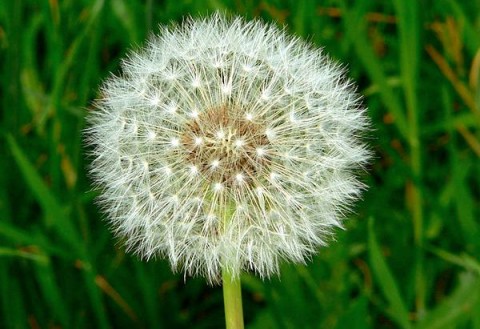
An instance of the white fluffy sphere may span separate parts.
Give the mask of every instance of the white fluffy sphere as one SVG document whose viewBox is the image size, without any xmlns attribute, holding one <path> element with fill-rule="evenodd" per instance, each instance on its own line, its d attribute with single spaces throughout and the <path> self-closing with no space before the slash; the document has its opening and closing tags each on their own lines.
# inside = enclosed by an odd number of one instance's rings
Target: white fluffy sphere
<svg viewBox="0 0 480 329">
<path fill-rule="evenodd" d="M 369 127 L 357 94 L 341 68 L 330 60 L 323 52 L 274 26 L 257 21 L 247 22 L 240 18 L 227 19 L 217 14 L 205 19 L 191 19 L 178 26 L 166 27 L 142 49 L 132 53 L 123 63 L 123 75 L 110 78 L 104 85 L 101 98 L 88 118 L 87 143 L 91 146 L 93 159 L 90 171 L 97 185 L 102 190 L 100 201 L 116 234 L 124 239 L 129 249 L 145 258 L 160 256 L 169 260 L 173 269 L 204 276 L 211 282 L 218 282 L 222 268 L 237 276 L 243 270 L 251 270 L 264 277 L 277 272 L 281 260 L 303 262 L 325 243 L 333 228 L 340 226 L 342 217 L 352 202 L 358 198 L 363 186 L 356 178 L 356 171 L 366 163 L 370 155 L 359 136 Z"/>
</svg>

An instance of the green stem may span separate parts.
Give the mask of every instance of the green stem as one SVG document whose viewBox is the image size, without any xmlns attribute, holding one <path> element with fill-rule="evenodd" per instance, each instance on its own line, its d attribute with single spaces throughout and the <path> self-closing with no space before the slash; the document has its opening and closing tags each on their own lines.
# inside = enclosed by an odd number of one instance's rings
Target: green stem
<svg viewBox="0 0 480 329">
<path fill-rule="evenodd" d="M 228 270 L 224 269 L 222 270 L 223 290 L 224 302 L 226 325 L 226 329 L 244 329 L 243 316 L 242 298 L 241 291 L 241 285 L 240 278 L 233 278 Z"/>
</svg>

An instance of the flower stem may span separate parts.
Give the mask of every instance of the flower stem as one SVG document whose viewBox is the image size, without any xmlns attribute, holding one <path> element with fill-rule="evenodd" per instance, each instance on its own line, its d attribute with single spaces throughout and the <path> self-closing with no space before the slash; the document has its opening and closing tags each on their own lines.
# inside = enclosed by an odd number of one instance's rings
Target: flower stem
<svg viewBox="0 0 480 329">
<path fill-rule="evenodd" d="M 230 273 L 227 269 L 223 269 L 222 272 L 223 288 L 224 304 L 226 324 L 226 329 L 244 329 L 243 316 L 242 300 L 241 289 L 241 285 L 240 278 L 233 278 Z"/>
</svg>

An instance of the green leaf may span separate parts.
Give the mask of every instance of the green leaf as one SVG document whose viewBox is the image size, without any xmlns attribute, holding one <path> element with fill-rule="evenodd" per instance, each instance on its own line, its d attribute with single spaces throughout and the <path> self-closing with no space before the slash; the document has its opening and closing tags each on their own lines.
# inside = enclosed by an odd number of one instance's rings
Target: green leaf
<svg viewBox="0 0 480 329">
<path fill-rule="evenodd" d="M 270 328 L 274 328 L 278 327 L 278 325 L 270 312 L 266 310 L 263 311 L 259 312 L 258 312 L 253 322 L 249 324 L 248 328 L 251 329 L 259 329 Z"/>
<path fill-rule="evenodd" d="M 71 323 L 69 320 L 69 313 L 63 300 L 60 287 L 58 286 L 53 269 L 49 261 L 47 263 L 35 266 L 35 273 L 39 287 L 42 292 L 44 301 L 47 303 L 55 318 L 57 319 L 66 327 Z"/>
<path fill-rule="evenodd" d="M 80 258 L 83 258 L 84 254 L 83 244 L 80 237 L 77 233 L 69 218 L 66 215 L 66 213 L 48 187 L 47 187 L 35 168 L 30 162 L 25 154 L 21 149 L 12 136 L 8 135 L 7 139 L 10 149 L 23 177 L 29 188 L 42 208 L 45 214 L 45 222 L 44 223 L 47 228 L 55 228 L 59 236 L 61 237 L 73 247 L 75 248 Z"/>
<path fill-rule="evenodd" d="M 368 300 L 366 296 L 361 296 L 354 301 L 343 315 L 340 317 L 336 327 L 336 329 L 367 329 L 371 327 L 368 322 L 368 312 L 367 308 L 368 304 Z"/>
<path fill-rule="evenodd" d="M 67 261 L 71 262 L 75 260 L 74 255 L 63 248 L 58 247 L 49 241 L 45 236 L 43 232 L 35 234 L 32 234 L 32 232 L 27 232 L 21 229 L 14 226 L 8 222 L 0 221 L 0 236 L 2 236 L 9 240 L 15 244 L 31 245 L 39 247 L 42 251 L 54 256 L 60 257 Z"/>
<path fill-rule="evenodd" d="M 460 284 L 452 294 L 441 302 L 437 307 L 426 315 L 417 325 L 414 329 L 443 329 L 458 328 L 471 317 L 478 317 L 478 314 L 474 315 L 473 310 L 480 298 L 480 279 L 475 275 L 471 273 L 463 273 L 460 277 Z"/>
<path fill-rule="evenodd" d="M 52 226 L 54 219 L 63 217 L 64 216 L 62 208 L 45 184 L 33 165 L 29 161 L 27 157 L 16 142 L 12 136 L 8 135 L 7 139 L 10 149 L 17 164 L 23 176 L 25 181 L 44 211 L 46 215 L 45 217 L 46 221 L 45 224 L 48 228 Z"/>
<path fill-rule="evenodd" d="M 369 254 L 369 260 L 372 267 L 372 270 L 381 291 L 384 296 L 387 300 L 390 308 L 388 313 L 392 319 L 396 321 L 402 328 L 411 328 L 408 315 L 408 310 L 399 291 L 398 286 L 380 250 L 374 231 L 373 226 L 374 220 L 370 217 L 369 224 L 368 244 Z"/>
<path fill-rule="evenodd" d="M 25 296 L 22 292 L 19 282 L 21 282 L 23 278 L 12 277 L 9 265 L 5 261 L 0 264 L 0 292 L 2 292 L 0 295 L 2 310 L 2 316 L 0 324 L 1 328 L 30 328 L 32 327 L 27 325 L 27 311 L 25 305 Z"/>
<path fill-rule="evenodd" d="M 48 258 L 43 254 L 36 252 L 27 252 L 27 251 L 10 248 L 0 247 L 0 257 L 16 257 L 35 261 L 40 263 L 45 264 L 48 262 Z"/>
<path fill-rule="evenodd" d="M 391 113 L 394 117 L 394 122 L 402 136 L 406 138 L 409 131 L 405 114 L 403 112 L 402 104 L 397 96 L 393 91 L 391 85 L 387 83 L 392 77 L 386 76 L 381 62 L 377 57 L 368 40 L 365 36 L 368 34 L 366 30 L 365 20 L 363 16 L 359 14 L 361 10 L 349 9 L 345 4 L 342 9 L 345 13 L 343 18 L 346 35 L 353 43 L 354 49 L 371 80 L 379 90 L 382 101 L 385 106 Z M 357 6 L 361 5 L 364 1 L 358 1 Z"/>
<path fill-rule="evenodd" d="M 467 254 L 463 254 L 457 255 L 445 250 L 437 248 L 431 247 L 428 249 L 439 257 L 446 261 L 462 267 L 467 270 L 475 272 L 476 274 L 480 276 L 480 262 L 473 257 Z"/>
<path fill-rule="evenodd" d="M 136 20 L 136 16 L 131 13 L 135 11 L 131 5 L 135 3 L 123 0 L 112 0 L 111 3 L 112 13 L 117 17 L 119 22 L 128 34 L 128 38 L 131 42 L 136 43 L 141 42 L 141 31 L 138 30 L 140 25 Z"/>
</svg>

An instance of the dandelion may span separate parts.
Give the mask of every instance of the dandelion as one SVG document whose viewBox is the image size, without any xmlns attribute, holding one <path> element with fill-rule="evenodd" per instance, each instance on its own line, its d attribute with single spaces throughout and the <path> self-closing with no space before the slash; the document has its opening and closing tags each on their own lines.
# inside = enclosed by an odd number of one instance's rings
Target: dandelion
<svg viewBox="0 0 480 329">
<path fill-rule="evenodd" d="M 102 192 L 100 201 L 116 234 L 124 239 L 128 249 L 147 259 L 157 256 L 168 259 L 173 269 L 192 275 L 203 275 L 211 283 L 221 282 L 222 271 L 235 281 L 242 271 L 252 271 L 264 278 L 278 272 L 281 261 L 304 262 L 331 238 L 334 228 L 342 226 L 342 219 L 352 202 L 358 198 L 363 187 L 356 177 L 356 171 L 366 163 L 370 155 L 360 137 L 369 124 L 352 83 L 345 77 L 344 70 L 327 57 L 323 52 L 274 26 L 257 21 L 247 22 L 240 18 L 229 19 L 217 14 L 208 18 L 186 20 L 182 25 L 162 28 L 160 35 L 152 37 L 144 48 L 131 53 L 122 65 L 123 75 L 110 78 L 104 85 L 102 97 L 89 117 L 88 142 L 93 147 L 91 173 Z"/>
</svg>

